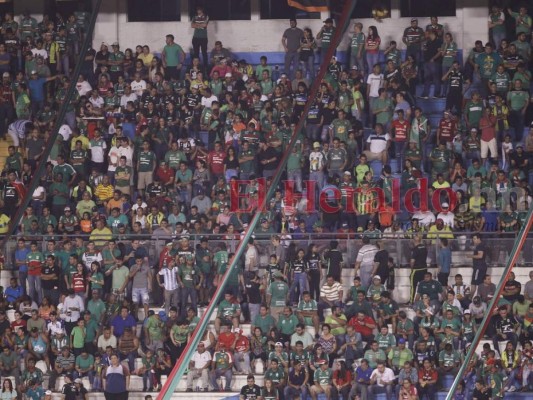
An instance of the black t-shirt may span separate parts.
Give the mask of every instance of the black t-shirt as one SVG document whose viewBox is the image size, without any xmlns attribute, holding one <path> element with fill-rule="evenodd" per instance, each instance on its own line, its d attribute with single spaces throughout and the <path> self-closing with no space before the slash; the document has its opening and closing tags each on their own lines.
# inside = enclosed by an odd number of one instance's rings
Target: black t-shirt
<svg viewBox="0 0 533 400">
<path fill-rule="evenodd" d="M 255 400 L 260 397 L 261 393 L 261 388 L 257 385 L 255 384 L 251 387 L 248 385 L 243 386 L 240 392 L 240 395 L 244 397 L 245 400 Z"/>
<path fill-rule="evenodd" d="M 42 267 L 42 269 L 41 276 L 53 275 L 56 274 L 56 279 L 48 280 L 44 280 L 43 278 L 41 284 L 43 289 L 45 289 L 50 290 L 58 287 L 59 283 L 59 278 L 60 272 L 59 267 L 55 265 L 52 267 L 48 266 L 50 265 L 46 265 Z"/>
<path fill-rule="evenodd" d="M 340 271 L 341 265 L 342 260 L 343 262 L 343 257 L 341 252 L 336 249 L 332 249 L 330 250 L 325 253 L 324 258 L 326 260 L 328 267 L 328 274 L 334 274 L 334 275 Z"/>
<path fill-rule="evenodd" d="M 487 254 L 485 246 L 482 242 L 475 247 L 474 251 L 474 255 L 478 255 L 482 251 L 483 255 L 481 259 L 473 259 L 473 267 L 476 268 L 481 268 L 479 269 L 487 268 L 486 259 L 486 254 Z"/>
<path fill-rule="evenodd" d="M 491 398 L 491 393 L 492 393 L 491 389 L 489 389 L 483 392 L 477 389 L 477 388 L 475 389 L 474 389 L 472 398 L 474 399 L 481 400 L 490 400 Z"/>
<path fill-rule="evenodd" d="M 375 262 L 379 263 L 378 267 L 376 271 L 376 274 L 382 277 L 388 275 L 389 273 L 388 262 L 389 254 L 387 250 L 385 249 L 381 249 L 375 254 L 374 261 Z"/>
<path fill-rule="evenodd" d="M 299 273 L 304 272 L 305 268 L 305 263 L 304 259 L 297 259 L 290 263 L 291 270 L 292 272 Z"/>
<path fill-rule="evenodd" d="M 429 62 L 440 50 L 440 45 L 438 40 L 434 40 L 432 41 L 428 40 L 426 43 L 426 48 L 424 52 L 424 61 Z M 436 61 L 434 62 L 439 62 L 440 57 L 434 60 Z"/>
<path fill-rule="evenodd" d="M 512 302 L 516 301 L 520 293 L 521 289 L 521 285 L 518 281 L 514 280 L 508 280 L 505 285 L 505 290 L 512 290 L 518 288 L 519 290 L 517 294 L 513 295 L 503 296 L 505 299 L 512 303 Z"/>
<path fill-rule="evenodd" d="M 66 400 L 76 400 L 77 392 L 77 390 L 74 383 L 65 383 L 62 389 L 62 393 L 65 397 L 63 398 Z"/>
<path fill-rule="evenodd" d="M 262 300 L 261 298 L 260 287 L 260 283 L 256 282 L 253 282 L 248 279 L 246 279 L 245 284 L 245 293 L 248 299 L 248 303 L 253 304 L 260 304 Z"/>
<path fill-rule="evenodd" d="M 427 259 L 428 251 L 426 246 L 425 245 L 421 243 L 414 247 L 412 251 L 412 255 L 411 258 L 414 259 L 414 268 L 417 269 L 422 269 L 427 268 Z"/>
<path fill-rule="evenodd" d="M 1 323 L 0 321 L 0 336 L 4 336 L 2 335 L 4 334 L 6 329 L 11 326 L 9 321 L 6 317 Z"/>
</svg>

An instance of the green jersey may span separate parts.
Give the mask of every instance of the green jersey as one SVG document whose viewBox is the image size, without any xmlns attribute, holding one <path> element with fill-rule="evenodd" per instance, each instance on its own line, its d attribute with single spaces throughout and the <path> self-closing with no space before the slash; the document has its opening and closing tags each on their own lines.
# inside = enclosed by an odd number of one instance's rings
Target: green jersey
<svg viewBox="0 0 533 400">
<path fill-rule="evenodd" d="M 156 159 L 155 154 L 151 151 L 140 151 L 138 160 L 139 166 L 139 172 L 150 172 L 154 170 Z"/>
</svg>

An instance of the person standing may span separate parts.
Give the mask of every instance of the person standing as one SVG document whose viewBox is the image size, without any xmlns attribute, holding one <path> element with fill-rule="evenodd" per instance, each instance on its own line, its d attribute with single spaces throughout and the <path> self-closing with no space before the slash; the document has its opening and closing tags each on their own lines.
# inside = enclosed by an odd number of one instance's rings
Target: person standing
<svg viewBox="0 0 533 400">
<path fill-rule="evenodd" d="M 405 29 L 403 35 L 402 40 L 406 47 L 406 58 L 410 55 L 417 61 L 419 61 L 421 56 L 422 46 L 425 36 L 424 30 L 418 26 L 418 19 L 412 17 L 411 21 L 411 25 Z M 439 46 L 441 42 L 436 41 L 437 47 Z"/>
<path fill-rule="evenodd" d="M 472 238 L 474 245 L 474 251 L 471 257 L 473 260 L 473 273 L 471 283 L 470 293 L 473 295 L 475 294 L 477 286 L 482 284 L 484 280 L 487 273 L 488 266 L 486 260 L 486 251 L 485 244 L 483 243 L 479 234 L 475 234 Z"/>
<path fill-rule="evenodd" d="M 196 15 L 192 19 L 191 26 L 194 30 L 192 41 L 194 57 L 199 58 L 199 53 L 201 49 L 202 54 L 202 58 L 204 66 L 204 73 L 208 73 L 208 64 L 207 47 L 208 41 L 207 28 L 209 21 L 209 17 L 205 14 L 203 6 L 199 5 L 196 8 Z"/>
<path fill-rule="evenodd" d="M 113 354 L 110 358 L 110 365 L 108 366 L 103 374 L 103 387 L 106 400 L 128 400 L 128 389 L 130 385 L 130 372 L 128 368 L 125 364 L 121 364 L 117 354 Z"/>
<path fill-rule="evenodd" d="M 410 298 L 412 303 L 414 303 L 415 296 L 418 284 L 418 283 L 422 281 L 424 277 L 427 272 L 427 262 L 428 250 L 422 239 L 421 235 L 416 235 L 414 238 L 414 244 L 410 261 L 411 271 L 411 291 Z"/>
<path fill-rule="evenodd" d="M 181 69 L 185 60 L 185 54 L 181 46 L 174 42 L 174 35 L 168 34 L 166 37 L 166 44 L 163 50 L 162 55 L 162 64 L 164 68 L 165 74 L 165 80 L 169 80 L 173 78 L 180 79 Z"/>
<path fill-rule="evenodd" d="M 333 18 L 327 18 L 324 22 L 323 26 L 320 30 L 317 35 L 317 39 L 321 40 L 320 64 L 321 66 L 327 54 L 332 43 L 335 32 L 335 28 L 333 25 Z M 331 55 L 335 57 L 335 52 Z"/>
<path fill-rule="evenodd" d="M 285 51 L 284 66 L 284 72 L 289 75 L 290 79 L 292 80 L 299 65 L 299 50 L 304 33 L 301 29 L 297 27 L 297 22 L 295 18 L 290 18 L 290 28 L 287 28 L 283 34 L 282 39 L 282 44 Z M 293 72 L 291 72 L 291 66 L 293 66 Z"/>
<path fill-rule="evenodd" d="M 502 10 L 497 4 L 493 4 L 489 16 L 488 21 L 488 25 L 492 40 L 497 49 L 499 47 L 502 40 L 505 39 L 506 34 L 505 19 L 505 14 Z"/>
<path fill-rule="evenodd" d="M 362 32 L 364 26 L 359 22 L 354 23 L 354 32 L 352 36 L 350 47 L 350 61 L 349 65 L 352 69 L 355 65 L 358 69 L 358 70 L 364 73 L 365 69 L 364 50 L 366 39 L 364 32 Z"/>
</svg>

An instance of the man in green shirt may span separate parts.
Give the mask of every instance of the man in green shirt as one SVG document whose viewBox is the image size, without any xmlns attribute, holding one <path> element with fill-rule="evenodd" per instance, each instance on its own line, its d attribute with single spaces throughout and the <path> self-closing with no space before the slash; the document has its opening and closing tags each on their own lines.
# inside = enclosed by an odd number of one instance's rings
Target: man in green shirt
<svg viewBox="0 0 533 400">
<path fill-rule="evenodd" d="M 218 377 L 225 376 L 225 391 L 231 391 L 231 384 L 233 375 L 232 371 L 233 363 L 233 358 L 230 352 L 226 352 L 226 346 L 222 341 L 219 345 L 219 350 L 214 353 L 213 358 L 211 362 L 211 370 L 209 373 L 209 379 L 214 391 L 220 391 L 217 381 Z"/>
<path fill-rule="evenodd" d="M 293 313 L 291 307 L 285 307 L 282 314 L 278 317 L 277 328 L 280 333 L 282 337 L 282 342 L 290 342 L 290 336 L 294 333 L 299 322 L 297 317 Z"/>
<path fill-rule="evenodd" d="M 114 42 L 112 45 L 112 49 L 113 51 L 109 53 L 108 62 L 111 79 L 112 82 L 116 82 L 119 76 L 123 75 L 124 65 L 124 61 L 125 57 L 124 53 L 120 50 L 120 46 L 118 42 Z"/>
<path fill-rule="evenodd" d="M 164 68 L 165 72 L 165 80 L 169 81 L 173 78 L 176 79 L 180 79 L 181 70 L 183 63 L 185 60 L 185 54 L 181 46 L 180 46 L 174 42 L 174 37 L 171 33 L 166 36 L 166 44 L 163 49 L 162 56 L 162 64 Z"/>
<path fill-rule="evenodd" d="M 507 102 L 509 109 L 509 124 L 514 130 L 514 139 L 516 142 L 520 142 L 522 138 L 524 129 L 524 122 L 525 114 L 529 104 L 530 98 L 528 91 L 523 88 L 523 82 L 516 78 L 516 73 L 515 75 L 514 84 L 512 89 L 507 93 Z"/>
<path fill-rule="evenodd" d="M 165 322 L 163 318 L 166 320 L 167 317 L 165 311 L 160 311 L 148 317 L 146 324 L 144 325 L 145 339 L 146 347 L 152 350 L 156 349 L 163 347 L 163 342 L 165 338 Z"/>
<path fill-rule="evenodd" d="M 263 304 L 260 308 L 260 313 L 256 317 L 252 323 L 251 331 L 253 332 L 257 326 L 259 327 L 265 336 L 270 330 L 276 326 L 276 321 L 270 313 L 269 307 Z"/>
<path fill-rule="evenodd" d="M 283 275 L 280 271 L 276 271 L 273 276 L 275 280 L 268 285 L 266 297 L 267 297 L 267 302 L 270 306 L 271 314 L 275 320 L 279 319 L 280 315 L 283 311 L 287 303 L 289 290 L 289 286 L 287 284 L 283 279 Z"/>
<path fill-rule="evenodd" d="M 279 366 L 279 361 L 277 358 L 273 358 L 270 362 L 270 367 L 266 370 L 264 378 L 271 380 L 273 385 L 278 391 L 278 393 L 283 390 L 286 383 L 285 373 L 283 367 Z"/>
<path fill-rule="evenodd" d="M 190 297 L 192 309 L 196 309 L 197 305 L 197 292 L 201 286 L 204 278 L 204 276 L 195 264 L 193 255 L 189 253 L 186 257 L 186 264 L 179 268 L 178 277 L 178 282 L 181 287 L 181 314 L 180 316 L 182 319 L 186 317 L 186 306 Z"/>
<path fill-rule="evenodd" d="M 406 347 L 406 340 L 401 337 L 398 341 L 398 345 L 394 347 L 389 351 L 388 356 L 388 360 L 389 366 L 397 375 L 406 362 L 411 362 L 413 359 L 413 354 L 411 350 Z"/>
<path fill-rule="evenodd" d="M 332 387 L 332 380 L 333 374 L 332 370 L 328 366 L 328 361 L 324 360 L 319 361 L 320 368 L 316 369 L 314 373 L 314 385 L 310 389 L 311 399 L 316 400 L 318 395 L 318 394 L 325 393 L 327 399 L 329 399 Z"/>
<path fill-rule="evenodd" d="M 517 37 L 522 32 L 528 35 L 530 34 L 533 20 L 527 13 L 527 9 L 524 5 L 519 8 L 519 12 L 515 12 L 510 8 L 507 9 L 511 17 L 515 19 L 516 29 L 516 33 Z"/>
<path fill-rule="evenodd" d="M 144 192 L 147 186 L 153 182 L 153 173 L 155 169 L 156 163 L 156 157 L 154 152 L 150 150 L 150 144 L 146 139 L 142 144 L 142 151 L 139 152 L 137 164 L 138 178 L 138 182 L 137 187 L 141 192 L 144 196 Z"/>
<path fill-rule="evenodd" d="M 54 182 L 50 186 L 48 192 L 49 195 L 52 195 L 52 204 L 53 214 L 57 217 L 63 215 L 64 209 L 67 203 L 69 196 L 69 190 L 67 185 L 63 181 L 63 177 L 61 173 L 57 173 L 54 178 Z"/>
<path fill-rule="evenodd" d="M 86 348 L 84 348 L 81 353 L 81 354 L 76 357 L 75 366 L 76 371 L 76 375 L 78 378 L 87 377 L 94 378 L 94 356 L 88 352 Z"/>
<path fill-rule="evenodd" d="M 318 309 L 317 302 L 311 298 L 309 291 L 304 291 L 302 294 L 302 299 L 299 301 L 296 313 L 299 321 L 307 326 L 312 326 L 315 328 L 315 332 L 319 332 L 319 324 Z"/>
<path fill-rule="evenodd" d="M 317 34 L 316 38 L 321 40 L 320 64 L 322 65 L 326 55 L 332 43 L 333 37 L 335 33 L 335 28 L 333 25 L 333 18 L 327 18 L 324 22 L 323 26 Z"/>
<path fill-rule="evenodd" d="M 338 118 L 333 120 L 330 126 L 330 134 L 331 142 L 336 136 L 341 142 L 346 142 L 348 138 L 348 132 L 352 129 L 352 125 L 350 121 L 346 119 L 346 114 L 344 110 L 338 110 Z"/>
<path fill-rule="evenodd" d="M 232 293 L 227 291 L 223 300 L 219 303 L 217 316 L 215 320 L 215 330 L 217 334 L 219 334 L 222 323 L 228 323 L 232 324 L 237 327 L 239 326 L 239 318 L 241 313 L 241 309 L 239 303 L 236 303 L 233 298 Z"/>
</svg>

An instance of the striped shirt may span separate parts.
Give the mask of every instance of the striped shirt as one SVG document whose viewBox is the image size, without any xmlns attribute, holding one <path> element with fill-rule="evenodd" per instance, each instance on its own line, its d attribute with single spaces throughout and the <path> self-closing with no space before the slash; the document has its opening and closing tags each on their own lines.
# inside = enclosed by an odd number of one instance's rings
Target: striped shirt
<svg viewBox="0 0 533 400">
<path fill-rule="evenodd" d="M 329 301 L 340 301 L 341 299 L 340 292 L 342 292 L 342 287 L 340 283 L 334 281 L 333 285 L 329 286 L 328 284 L 324 284 L 321 288 L 320 293 L 320 297 L 324 297 L 325 298 Z"/>
<path fill-rule="evenodd" d="M 360 262 L 362 267 L 363 266 L 373 265 L 374 261 L 375 254 L 378 252 L 378 248 L 374 245 L 368 244 L 367 245 L 363 245 L 360 249 L 357 255 L 356 262 Z"/>
<path fill-rule="evenodd" d="M 168 268 L 164 268 L 159 271 L 159 275 L 163 276 L 164 278 L 164 283 L 163 283 L 165 290 L 170 291 L 178 289 L 177 272 L 178 272 L 177 268 L 173 268 L 171 269 L 167 267 Z"/>
<path fill-rule="evenodd" d="M 26 133 L 26 124 L 31 123 L 31 121 L 22 119 L 15 120 L 15 121 L 9 125 L 8 130 L 13 132 L 17 134 L 19 138 L 24 138 Z"/>
</svg>

